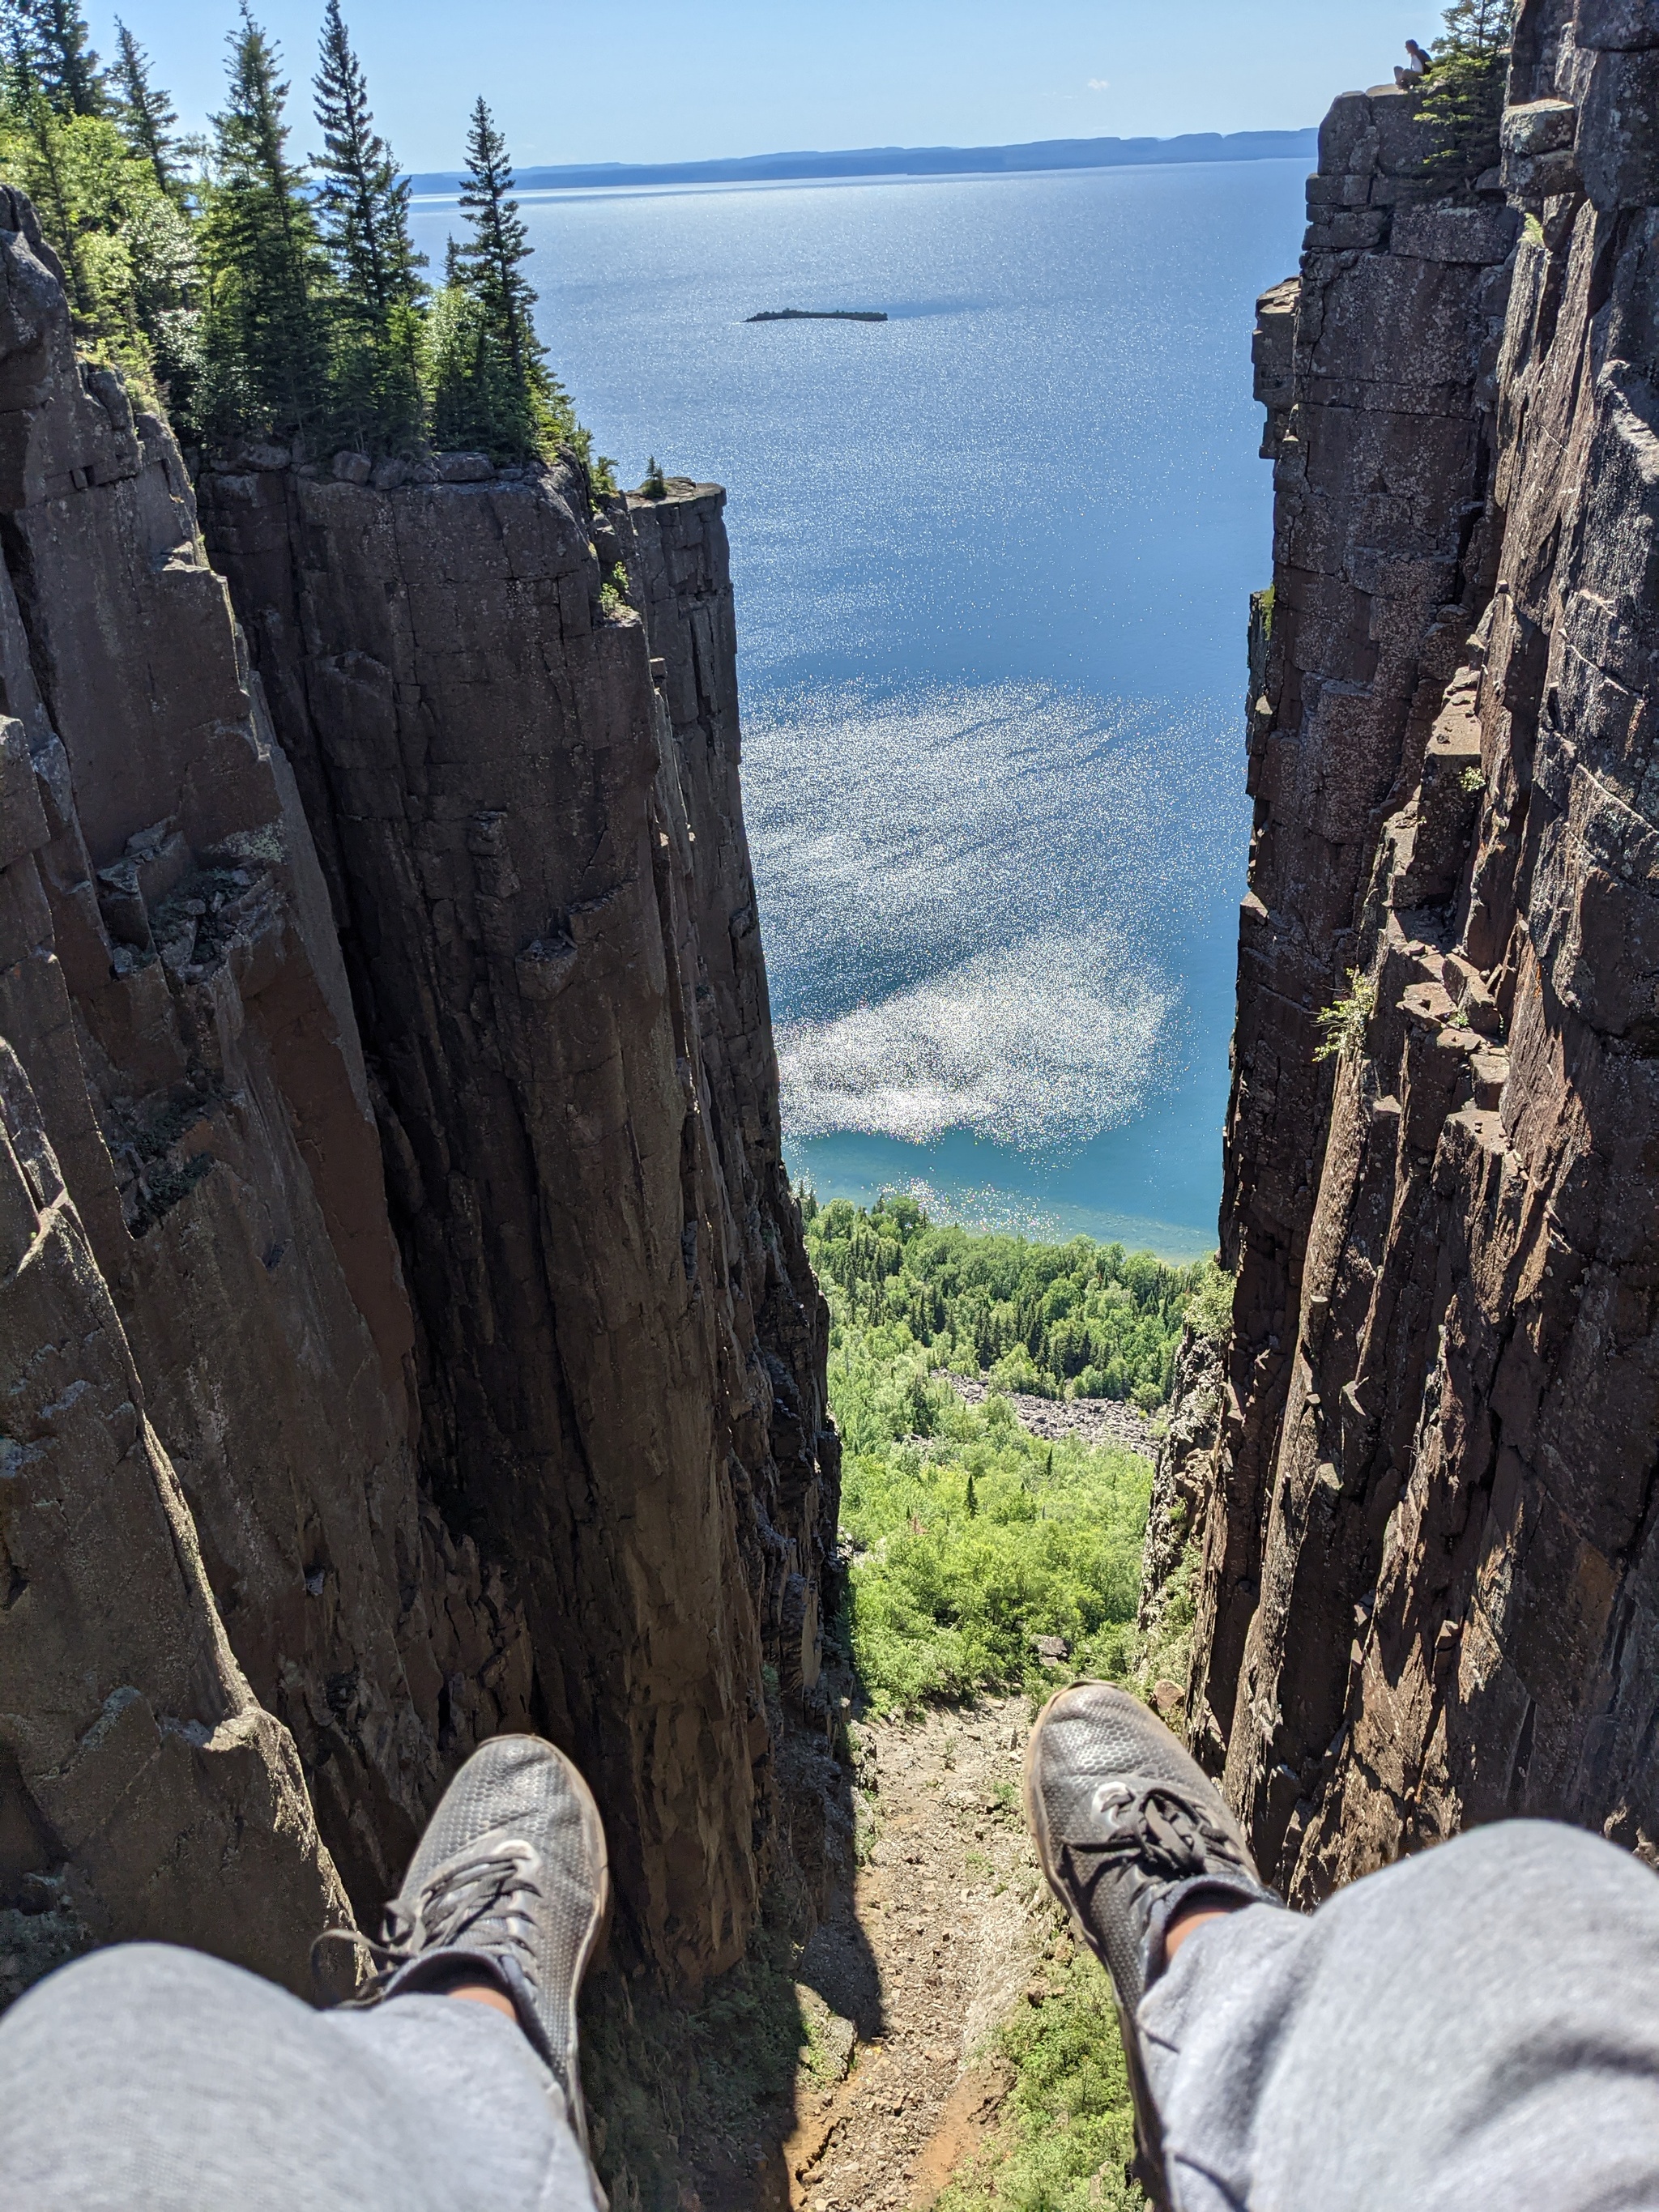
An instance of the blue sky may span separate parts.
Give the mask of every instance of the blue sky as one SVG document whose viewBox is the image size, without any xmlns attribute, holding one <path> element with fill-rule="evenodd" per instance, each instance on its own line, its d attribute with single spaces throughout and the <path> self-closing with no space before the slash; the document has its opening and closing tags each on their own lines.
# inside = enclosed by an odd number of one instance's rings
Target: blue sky
<svg viewBox="0 0 1659 2212">
<path fill-rule="evenodd" d="M 345 0 L 347 21 L 366 64 L 379 120 L 406 167 L 434 170 L 458 166 L 466 110 L 481 90 L 496 112 L 518 164 L 693 159 L 807 148 L 995 143 L 1052 137 L 1294 127 L 1317 121 L 1336 92 L 1388 79 L 1407 33 L 1426 40 L 1437 27 L 1438 8 L 1386 0 Z M 144 44 L 185 121 L 197 127 L 218 100 L 233 0 L 123 0 L 122 15 Z M 280 40 L 297 90 L 312 73 L 321 0 L 255 0 L 256 14 Z M 100 3 L 88 9 L 98 44 L 107 58 L 114 10 Z"/>
</svg>

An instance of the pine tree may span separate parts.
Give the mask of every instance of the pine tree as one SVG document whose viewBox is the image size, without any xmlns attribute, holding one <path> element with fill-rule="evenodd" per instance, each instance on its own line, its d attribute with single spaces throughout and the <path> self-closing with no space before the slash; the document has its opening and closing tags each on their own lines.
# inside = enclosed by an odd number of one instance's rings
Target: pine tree
<svg viewBox="0 0 1659 2212">
<path fill-rule="evenodd" d="M 326 401 L 326 340 L 322 307 L 328 273 L 301 168 L 289 159 L 285 109 L 289 87 L 279 79 L 279 54 L 244 2 L 242 27 L 230 35 L 229 94 L 225 110 L 213 118 L 215 173 L 200 235 L 207 301 L 203 343 L 202 422 L 210 434 L 224 438 L 240 429 L 289 434 L 319 423 Z"/>
<path fill-rule="evenodd" d="M 1514 12 L 1513 0 L 1452 0 L 1443 11 L 1444 31 L 1433 43 L 1433 58 L 1418 112 L 1419 119 L 1433 130 L 1436 143 L 1425 165 L 1430 175 L 1443 188 L 1467 196 L 1480 176 L 1497 166 Z"/>
<path fill-rule="evenodd" d="M 106 112 L 108 103 L 97 55 L 90 48 L 88 27 L 78 0 L 6 0 L 5 12 L 9 43 L 27 52 L 33 76 L 50 107 L 61 115 L 97 116 Z"/>
<path fill-rule="evenodd" d="M 568 405 L 549 371 L 531 319 L 536 296 L 520 267 L 532 252 L 514 198 L 513 171 L 505 143 L 482 96 L 475 105 L 467 141 L 467 180 L 459 199 L 473 235 L 446 258 L 451 277 L 434 325 L 434 434 L 441 445 L 474 445 L 500 459 L 521 458 L 538 451 Z"/>
<path fill-rule="evenodd" d="M 535 370 L 542 366 L 545 357 L 535 337 L 530 315 L 537 297 L 520 267 L 532 254 L 526 227 L 512 194 L 515 180 L 504 138 L 494 125 L 489 106 L 480 95 L 473 110 L 466 150 L 469 181 L 459 196 L 459 205 L 473 227 L 474 240 L 466 252 L 471 283 L 495 334 L 505 347 L 514 378 L 529 392 Z"/>
<path fill-rule="evenodd" d="M 172 163 L 176 143 L 170 132 L 178 118 L 165 93 L 150 85 L 149 57 L 130 30 L 117 17 L 118 59 L 111 73 L 121 94 L 119 119 L 130 143 L 150 162 L 162 191 L 174 193 L 178 180 Z"/>
<path fill-rule="evenodd" d="M 350 45 L 337 0 L 328 0 L 321 44 L 321 65 L 315 83 L 315 114 L 324 137 L 324 153 L 313 160 L 323 178 L 318 198 L 322 238 L 332 264 L 337 290 L 341 337 L 335 365 L 336 410 L 360 443 L 390 447 L 418 440 L 422 427 L 421 363 L 423 337 L 421 307 L 425 289 L 418 272 L 426 261 L 414 248 L 409 228 L 410 179 L 399 178 L 392 150 L 374 131 L 363 72 Z"/>
</svg>

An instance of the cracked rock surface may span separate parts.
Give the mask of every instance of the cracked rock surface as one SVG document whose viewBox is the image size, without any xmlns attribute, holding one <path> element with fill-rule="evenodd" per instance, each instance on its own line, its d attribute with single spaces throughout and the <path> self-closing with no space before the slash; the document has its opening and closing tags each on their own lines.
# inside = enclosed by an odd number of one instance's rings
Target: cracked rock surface
<svg viewBox="0 0 1659 2212">
<path fill-rule="evenodd" d="M 1194 1683 L 1194 1741 L 1247 1820 L 1258 1857 L 1297 1902 L 1474 1822 L 1523 1813 L 1576 1820 L 1659 1860 L 1659 1341 L 1654 1199 L 1659 1127 L 1659 779 L 1653 706 L 1659 653 L 1659 123 L 1652 12 L 1583 0 L 1527 0 L 1516 23 L 1502 162 L 1462 205 L 1426 203 L 1410 176 L 1414 93 L 1348 95 L 1325 124 L 1293 323 L 1281 288 L 1265 305 L 1257 366 L 1275 461 L 1274 603 L 1253 651 L 1251 776 L 1257 818 L 1244 911 L 1222 1243 L 1237 1279 L 1220 1434 L 1203 1484 L 1204 1573 Z M 1316 1013 L 1348 991 L 1352 970 L 1370 1009 L 1340 1055 L 1315 1062 Z"/>
</svg>

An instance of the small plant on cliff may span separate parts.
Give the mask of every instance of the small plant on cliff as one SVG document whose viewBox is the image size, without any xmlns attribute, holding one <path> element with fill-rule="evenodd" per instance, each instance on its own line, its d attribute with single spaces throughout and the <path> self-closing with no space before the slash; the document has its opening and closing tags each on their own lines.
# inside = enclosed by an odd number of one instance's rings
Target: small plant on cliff
<svg viewBox="0 0 1659 2212">
<path fill-rule="evenodd" d="M 613 619 L 629 609 L 630 603 L 628 597 L 628 579 L 625 566 L 619 562 L 615 563 L 601 584 L 599 603 L 601 613 L 608 618 Z"/>
<path fill-rule="evenodd" d="M 1184 1318 L 1187 1325 L 1197 1337 L 1217 1342 L 1224 1341 L 1231 1333 L 1235 1279 L 1213 1261 L 1208 1263 L 1186 1307 Z"/>
<path fill-rule="evenodd" d="M 1443 14 L 1444 32 L 1433 44 L 1433 58 L 1418 110 L 1419 119 L 1432 130 L 1436 143 L 1425 164 L 1428 173 L 1441 188 L 1466 195 L 1481 175 L 1497 165 L 1514 12 L 1513 0 L 1453 0 Z"/>
<path fill-rule="evenodd" d="M 1474 796 L 1483 793 L 1486 787 L 1486 776 L 1480 767 L 1471 764 L 1464 768 L 1460 774 L 1460 787 L 1466 794 Z"/>
<path fill-rule="evenodd" d="M 666 496 L 666 484 L 663 471 L 653 455 L 647 459 L 645 477 L 640 488 L 641 495 L 649 500 L 659 501 Z"/>
<path fill-rule="evenodd" d="M 1364 1052 L 1370 1019 L 1375 1010 L 1377 993 L 1376 982 L 1351 967 L 1346 973 L 1351 991 L 1316 1013 L 1316 1019 L 1322 1038 L 1313 1054 L 1315 1061 L 1358 1056 Z"/>
</svg>

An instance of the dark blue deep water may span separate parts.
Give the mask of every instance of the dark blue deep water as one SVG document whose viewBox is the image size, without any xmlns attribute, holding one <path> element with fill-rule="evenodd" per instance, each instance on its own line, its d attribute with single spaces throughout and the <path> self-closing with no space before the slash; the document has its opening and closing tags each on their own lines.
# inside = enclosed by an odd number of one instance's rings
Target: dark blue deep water
<svg viewBox="0 0 1659 2212">
<path fill-rule="evenodd" d="M 728 486 L 745 719 L 745 792 L 779 1037 L 790 1162 L 825 1196 L 906 1187 L 970 1224 L 1121 1237 L 1183 1257 L 1214 1244 L 1236 932 L 1248 836 L 1242 733 L 1247 598 L 1270 574 L 1269 490 L 1248 359 L 1255 295 L 1296 265 L 1304 165 L 1273 162 L 1005 177 L 526 198 L 542 332 L 599 445 L 635 483 L 647 460 Z M 759 308 L 879 307 L 887 324 L 746 325 Z M 439 267 L 453 204 L 418 204 L 420 240 Z"/>
</svg>

